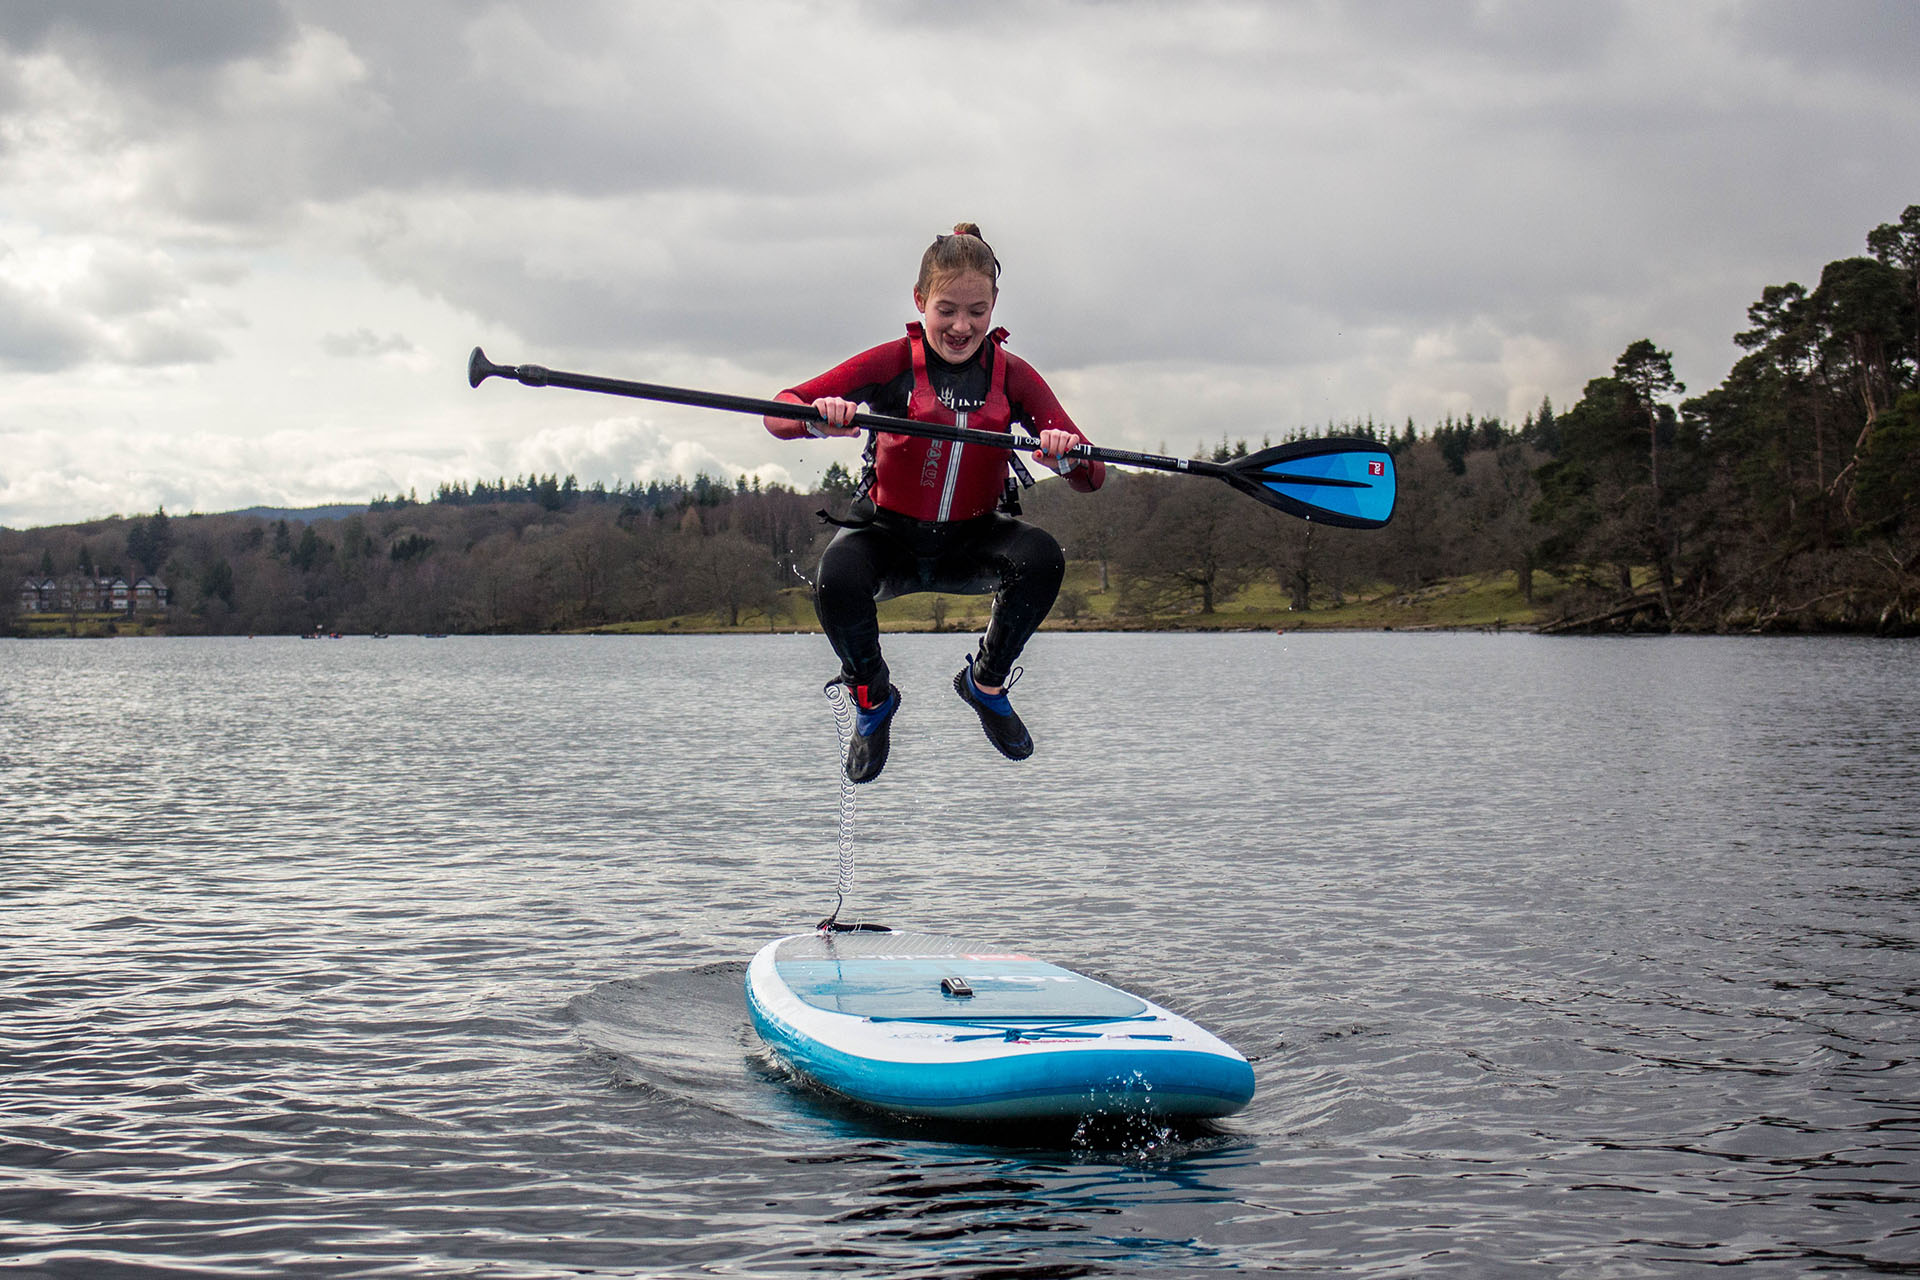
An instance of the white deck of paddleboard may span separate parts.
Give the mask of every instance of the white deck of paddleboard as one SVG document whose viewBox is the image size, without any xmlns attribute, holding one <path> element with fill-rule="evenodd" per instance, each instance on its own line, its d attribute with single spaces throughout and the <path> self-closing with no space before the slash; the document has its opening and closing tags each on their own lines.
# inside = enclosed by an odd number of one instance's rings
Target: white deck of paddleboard
<svg viewBox="0 0 1920 1280">
<path fill-rule="evenodd" d="M 1252 1069 L 1238 1052 L 1189 1020 L 1140 997 L 1024 954 L 934 934 L 898 933 L 798 934 L 769 944 L 752 960 L 746 982 L 749 1009 L 761 1038 L 787 1067 L 832 1091 L 882 1109 L 921 1115 L 977 1119 L 1079 1115 L 1121 1109 L 1162 1115 L 1219 1116 L 1242 1108 L 1253 1093 Z M 972 995 L 956 995 L 942 983 L 956 978 Z"/>
</svg>

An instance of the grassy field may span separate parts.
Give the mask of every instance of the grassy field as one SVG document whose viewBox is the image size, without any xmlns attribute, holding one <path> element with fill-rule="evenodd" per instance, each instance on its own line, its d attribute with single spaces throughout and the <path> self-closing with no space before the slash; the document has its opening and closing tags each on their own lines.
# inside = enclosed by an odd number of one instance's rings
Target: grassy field
<svg viewBox="0 0 1920 1280">
<path fill-rule="evenodd" d="M 1350 594 L 1339 606 L 1328 602 L 1306 612 L 1293 611 L 1284 592 L 1274 584 L 1260 583 L 1206 614 L 1198 612 L 1144 616 L 1118 613 L 1118 592 L 1099 592 L 1097 565 L 1077 562 L 1070 564 L 1059 602 L 1043 628 L 1049 630 L 1340 630 L 1527 629 L 1549 620 L 1563 584 L 1548 574 L 1535 574 L 1533 604 L 1523 599 L 1512 572 L 1450 579 L 1409 594 L 1383 584 Z M 819 630 L 805 589 L 786 590 L 771 617 L 759 613 L 730 628 L 710 613 L 598 627 L 594 631 L 622 633 L 734 633 L 813 631 Z M 882 603 L 879 612 L 882 629 L 887 632 L 980 631 L 986 626 L 990 597 L 914 595 Z"/>
<path fill-rule="evenodd" d="M 110 612 L 84 612 L 76 614 L 62 613 L 21 615 L 16 622 L 16 633 L 29 638 L 69 637 L 86 638 L 104 638 L 118 636 L 146 636 L 167 634 L 163 618 L 157 615 L 130 615 Z"/>
<path fill-rule="evenodd" d="M 1248 630 L 1271 631 L 1329 630 L 1527 629 L 1549 621 L 1564 584 L 1549 574 L 1536 574 L 1534 600 L 1531 606 L 1520 596 L 1513 573 L 1452 578 L 1410 593 L 1380 583 L 1350 594 L 1342 603 L 1320 602 L 1312 611 L 1296 612 L 1279 586 L 1261 582 L 1217 607 L 1214 613 L 1135 615 L 1118 612 L 1118 591 L 1100 592 L 1096 564 L 1071 562 L 1060 598 L 1043 628 L 1050 630 Z M 711 613 L 592 627 L 591 632 L 641 634 L 742 634 L 819 630 L 806 589 L 785 590 L 771 616 L 755 612 L 733 627 Z M 883 603 L 878 612 L 884 632 L 980 632 L 987 624 L 990 596 L 914 595 Z M 124 637 L 167 634 L 164 619 L 103 613 L 25 615 L 17 620 L 17 633 L 32 637 Z"/>
</svg>

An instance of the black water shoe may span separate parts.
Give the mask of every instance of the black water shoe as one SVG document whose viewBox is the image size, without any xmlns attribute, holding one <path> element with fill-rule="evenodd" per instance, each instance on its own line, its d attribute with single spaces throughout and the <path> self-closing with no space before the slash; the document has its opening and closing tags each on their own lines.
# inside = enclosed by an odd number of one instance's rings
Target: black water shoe
<svg viewBox="0 0 1920 1280">
<path fill-rule="evenodd" d="M 1024 760 L 1032 754 L 1034 746 L 1031 736 L 1018 715 L 1014 712 L 1004 691 L 999 694 L 986 694 L 979 690 L 972 677 L 973 664 L 970 660 L 954 678 L 953 687 L 960 698 L 975 710 L 988 739 L 1000 753 L 1012 760 Z"/>
<path fill-rule="evenodd" d="M 846 776 L 854 783 L 864 783 L 876 778 L 882 771 L 889 756 L 891 719 L 901 704 L 901 696 L 897 688 L 887 685 L 853 685 L 851 689 L 854 706 L 854 725 L 844 764 Z"/>
</svg>

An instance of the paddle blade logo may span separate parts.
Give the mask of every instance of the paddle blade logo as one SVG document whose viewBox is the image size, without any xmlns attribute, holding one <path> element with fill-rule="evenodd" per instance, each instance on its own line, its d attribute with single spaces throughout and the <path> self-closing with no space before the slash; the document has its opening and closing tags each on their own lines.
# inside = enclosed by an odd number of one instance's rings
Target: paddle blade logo
<svg viewBox="0 0 1920 1280">
<path fill-rule="evenodd" d="M 1378 477 L 1385 474 L 1385 462 L 1377 459 L 1369 462 L 1367 470 L 1369 475 Z"/>
</svg>

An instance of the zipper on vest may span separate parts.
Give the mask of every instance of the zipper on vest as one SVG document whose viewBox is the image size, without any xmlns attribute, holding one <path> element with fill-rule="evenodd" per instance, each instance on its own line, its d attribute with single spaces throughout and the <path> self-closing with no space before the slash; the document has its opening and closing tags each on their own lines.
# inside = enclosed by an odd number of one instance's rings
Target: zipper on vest
<svg viewBox="0 0 1920 1280">
<path fill-rule="evenodd" d="M 954 441 L 948 456 L 945 479 L 936 517 L 939 521 L 949 521 L 960 471 L 961 456 L 966 444 L 962 441 Z M 959 409 L 956 413 L 956 425 L 963 430 L 967 427 L 968 411 Z"/>
</svg>

